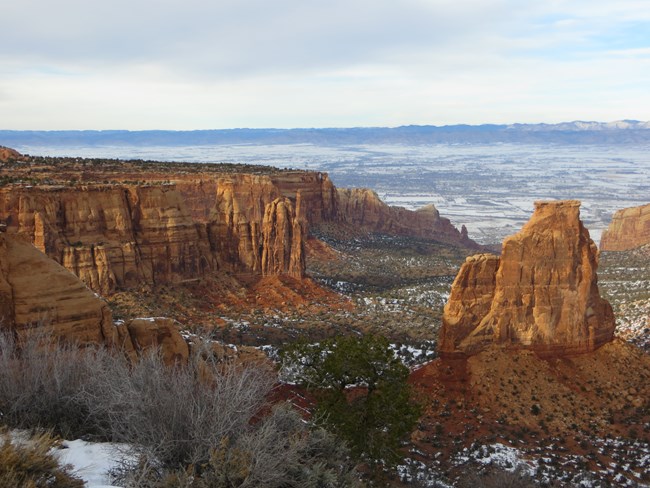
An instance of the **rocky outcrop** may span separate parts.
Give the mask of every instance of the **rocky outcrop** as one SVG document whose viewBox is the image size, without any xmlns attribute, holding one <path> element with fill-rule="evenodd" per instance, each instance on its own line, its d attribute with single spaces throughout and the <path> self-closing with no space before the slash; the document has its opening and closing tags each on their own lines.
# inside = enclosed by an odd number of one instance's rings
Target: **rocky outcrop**
<svg viewBox="0 0 650 488">
<path fill-rule="evenodd" d="M 143 283 L 156 284 L 195 279 L 217 270 L 258 274 L 286 274 L 297 277 L 304 274 L 303 238 L 307 230 L 303 216 L 297 217 L 294 202 L 282 196 L 280 191 L 269 178 L 251 175 L 235 175 L 204 184 L 199 182 L 174 185 L 92 185 L 73 188 L 61 187 L 15 187 L 0 189 L 0 215 L 4 216 L 8 232 L 28 238 L 39 249 L 77 275 L 95 291 L 104 294 Z M 287 262 L 273 260 L 287 254 Z M 278 233 L 277 223 L 287 226 Z M 264 256 L 270 257 L 263 265 Z"/>
<path fill-rule="evenodd" d="M 203 278 L 218 271 L 244 276 L 264 276 L 285 275 L 301 279 L 305 272 L 304 244 L 310 225 L 328 224 L 368 232 L 418 237 L 471 247 L 475 245 L 464 232 L 460 232 L 431 205 L 415 212 L 399 207 L 389 207 L 369 190 L 337 190 L 326 174 L 306 171 L 272 171 L 267 174 L 215 172 L 173 173 L 173 168 L 156 168 L 160 173 L 148 173 L 146 164 L 137 172 L 120 174 L 115 167 L 111 173 L 102 174 L 102 167 L 94 164 L 90 172 L 73 173 L 79 178 L 107 183 L 64 185 L 43 184 L 36 186 L 17 184 L 0 188 L 0 223 L 5 223 L 8 233 L 19 235 L 30 241 L 40 250 L 77 275 L 92 289 L 104 295 L 143 284 L 175 283 Z M 145 178 L 153 183 L 129 183 L 133 178 Z M 123 179 L 123 183 L 108 183 L 108 176 Z"/>
<path fill-rule="evenodd" d="M 0 163 L 4 163 L 10 161 L 19 161 L 24 159 L 24 156 L 17 151 L 13 149 L 2 146 L 0 146 Z"/>
<path fill-rule="evenodd" d="M 556 202 L 536 202 L 534 214 L 522 230 L 504 241 L 501 256 L 481 255 L 468 258 L 457 275 L 444 311 L 440 342 L 440 350 L 443 355 L 474 354 L 493 344 L 502 344 L 507 347 L 531 349 L 542 355 L 560 355 L 593 351 L 612 339 L 615 325 L 611 305 L 600 297 L 597 282 L 597 249 L 579 218 L 579 201 L 561 201 Z"/>
<path fill-rule="evenodd" d="M 125 325 L 134 349 L 140 355 L 153 349 L 159 349 L 163 362 L 168 365 L 179 364 L 185 364 L 189 357 L 189 345 L 181 335 L 177 324 L 173 319 L 162 317 L 154 317 L 152 318 L 139 318 L 133 319 Z"/>
<path fill-rule="evenodd" d="M 449 220 L 441 217 L 435 206 L 431 204 L 414 211 L 399 207 L 389 206 L 382 201 L 374 191 L 367 189 L 337 189 L 337 216 L 338 220 L 361 230 L 374 233 L 415 237 L 436 240 L 441 242 L 475 248 L 480 247 L 467 236 L 467 231 L 461 232 L 451 224 Z"/>
<path fill-rule="evenodd" d="M 298 195 L 295 213 L 293 204 L 286 198 L 278 198 L 266 206 L 262 229 L 263 234 L 262 271 L 263 276 L 288 275 L 297 278 L 302 278 L 304 274 L 305 264 L 304 236 L 305 232 L 303 227 L 305 223 L 301 213 L 301 197 L 299 192 Z"/>
<path fill-rule="evenodd" d="M 114 324 L 110 310 L 105 302 L 85 286 L 81 280 L 28 243 L 4 233 L 0 233 L 0 328 L 12 330 L 20 341 L 32 336 L 68 341 L 82 345 L 103 345 L 120 348 L 132 359 L 152 348 L 159 348 L 165 364 L 183 363 L 187 361 L 190 348 L 181 335 L 175 322 L 165 318 L 136 318 L 125 324 Z"/>
<path fill-rule="evenodd" d="M 650 204 L 642 206 L 627 208 L 618 211 L 613 215 L 612 220 L 608 227 L 603 233 L 601 239 L 601 250 L 606 251 L 624 251 L 634 249 L 650 243 Z"/>
<path fill-rule="evenodd" d="M 123 342 L 123 334 L 113 325 L 111 313 L 106 303 L 89 290 L 77 277 L 33 247 L 30 243 L 25 242 L 4 233 L 0 233 L 0 322 L 3 328 L 14 330 L 19 338 L 35 333 L 43 333 L 58 338 L 73 340 L 82 344 L 97 344 L 118 345 Z"/>
</svg>

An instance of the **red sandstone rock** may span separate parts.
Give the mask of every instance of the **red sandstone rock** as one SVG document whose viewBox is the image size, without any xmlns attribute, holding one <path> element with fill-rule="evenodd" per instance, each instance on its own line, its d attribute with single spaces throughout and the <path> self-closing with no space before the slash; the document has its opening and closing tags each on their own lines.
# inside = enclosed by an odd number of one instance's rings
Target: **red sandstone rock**
<svg viewBox="0 0 650 488">
<path fill-rule="evenodd" d="M 262 228 L 263 240 L 262 251 L 262 276 L 288 275 L 297 278 L 304 277 L 305 259 L 304 242 L 303 237 L 305 233 L 301 224 L 301 220 L 297 215 L 300 211 L 301 203 L 299 195 L 297 205 L 297 210 L 294 214 L 294 206 L 287 198 L 279 198 L 267 205 Z"/>
<path fill-rule="evenodd" d="M 468 246 L 476 246 L 465 234 L 460 232 L 431 205 L 415 212 L 398 207 L 389 207 L 369 190 L 336 190 L 326 174 L 300 171 L 288 171 L 265 175 L 229 173 L 187 177 L 180 174 L 174 184 L 94 184 L 73 186 L 9 186 L 0 188 L 0 215 L 7 224 L 7 232 L 24 236 L 39 249 L 77 275 L 92 289 L 103 294 L 142 284 L 176 283 L 209 275 L 217 270 L 256 276 L 285 275 L 302 278 L 305 272 L 304 244 L 310 223 L 344 224 L 363 231 L 419 237 Z"/>
<path fill-rule="evenodd" d="M 8 147 L 0 146 L 0 163 L 7 162 L 11 160 L 23 160 L 24 156 L 17 151 Z"/>
<path fill-rule="evenodd" d="M 592 351 L 612 339 L 615 325 L 611 305 L 600 297 L 597 284 L 597 249 L 579 218 L 579 201 L 562 201 L 557 202 L 537 202 L 534 214 L 522 230 L 504 241 L 501 257 L 481 255 L 468 258 L 456 277 L 449 300 L 444 309 L 440 348 L 442 354 L 464 353 L 473 354 L 495 343 L 514 348 L 527 348 L 542 354 L 557 355 Z"/>
<path fill-rule="evenodd" d="M 54 337 L 85 344 L 96 344 L 119 345 L 123 337 L 113 324 L 111 314 L 105 302 L 87 288 L 77 277 L 26 242 L 4 233 L 0 233 L 0 322 L 3 328 L 9 328 L 15 330 L 19 338 L 35 333 L 45 333 Z M 125 344 L 127 351 L 130 344 Z"/>
<path fill-rule="evenodd" d="M 134 348 L 138 354 L 142 354 L 153 348 L 160 348 L 160 353 L 165 364 L 169 365 L 186 363 L 189 356 L 189 347 L 186 341 L 180 334 L 177 323 L 172 319 L 161 317 L 153 318 L 139 318 L 133 319 L 125 325 L 127 329 Z"/>
<path fill-rule="evenodd" d="M 399 207 L 389 206 L 379 199 L 378 195 L 374 191 L 367 189 L 337 189 L 337 200 L 338 220 L 350 224 L 358 229 L 376 233 L 416 237 L 435 240 L 446 243 L 476 248 L 481 247 L 468 238 L 466 230 L 463 234 L 455 228 L 448 219 L 440 217 L 438 210 L 431 204 L 414 211 Z"/>
<path fill-rule="evenodd" d="M 614 215 L 610 224 L 601 237 L 601 250 L 606 251 L 622 251 L 634 249 L 650 243 L 650 204 L 641 206 L 628 208 L 617 211 Z"/>
</svg>

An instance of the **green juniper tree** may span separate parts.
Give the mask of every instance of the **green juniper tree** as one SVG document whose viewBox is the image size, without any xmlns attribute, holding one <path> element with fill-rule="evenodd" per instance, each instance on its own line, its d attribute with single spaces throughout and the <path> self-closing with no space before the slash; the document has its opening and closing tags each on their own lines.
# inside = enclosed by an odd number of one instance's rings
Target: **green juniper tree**
<svg viewBox="0 0 650 488">
<path fill-rule="evenodd" d="M 420 408 L 411 398 L 411 392 L 407 380 L 409 371 L 395 355 L 386 338 L 372 335 L 359 337 L 338 337 L 315 344 L 309 344 L 301 342 L 290 345 L 282 353 L 285 370 L 293 372 L 297 381 L 312 391 L 318 400 L 314 419 L 346 442 L 354 456 L 360 461 L 367 462 L 373 467 L 394 467 L 403 457 L 400 451 L 401 444 L 411 432 L 420 414 Z"/>
</svg>

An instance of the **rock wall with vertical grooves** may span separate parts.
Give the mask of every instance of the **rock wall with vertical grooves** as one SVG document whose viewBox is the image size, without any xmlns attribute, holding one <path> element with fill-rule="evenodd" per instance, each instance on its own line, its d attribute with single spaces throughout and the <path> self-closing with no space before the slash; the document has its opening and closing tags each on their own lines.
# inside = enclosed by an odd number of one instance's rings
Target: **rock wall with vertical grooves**
<svg viewBox="0 0 650 488">
<path fill-rule="evenodd" d="M 440 342 L 441 354 L 473 354 L 494 343 L 516 348 L 527 348 L 546 355 L 558 355 L 589 352 L 612 340 L 615 326 L 611 305 L 599 295 L 596 272 L 598 263 L 597 248 L 579 218 L 579 201 L 561 201 L 557 202 L 536 202 L 534 214 L 522 230 L 504 241 L 501 256 L 480 255 L 468 258 L 457 275 L 444 311 Z"/>
</svg>

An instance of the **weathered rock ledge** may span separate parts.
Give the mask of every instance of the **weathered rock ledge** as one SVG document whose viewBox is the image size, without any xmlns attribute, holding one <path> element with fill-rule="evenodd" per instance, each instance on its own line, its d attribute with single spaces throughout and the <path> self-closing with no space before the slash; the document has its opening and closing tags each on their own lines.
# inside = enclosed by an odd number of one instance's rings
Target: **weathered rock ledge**
<svg viewBox="0 0 650 488">
<path fill-rule="evenodd" d="M 288 276 L 300 279 L 305 275 L 305 242 L 310 226 L 325 223 L 351 226 L 362 231 L 426 238 L 467 247 L 476 247 L 465 232 L 459 231 L 431 205 L 416 212 L 386 205 L 371 190 L 337 190 L 325 173 L 267 169 L 258 173 L 237 173 L 229 167 L 220 173 L 217 165 L 183 165 L 55 158 L 28 158 L 12 152 L 8 167 L 0 167 L 0 176 L 5 176 L 12 182 L 0 188 L 0 223 L 4 223 L 9 234 L 20 236 L 79 277 L 93 290 L 104 295 L 143 284 L 177 283 L 223 272 L 246 276 Z"/>
</svg>

